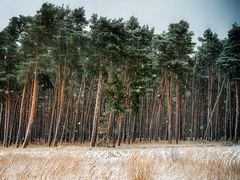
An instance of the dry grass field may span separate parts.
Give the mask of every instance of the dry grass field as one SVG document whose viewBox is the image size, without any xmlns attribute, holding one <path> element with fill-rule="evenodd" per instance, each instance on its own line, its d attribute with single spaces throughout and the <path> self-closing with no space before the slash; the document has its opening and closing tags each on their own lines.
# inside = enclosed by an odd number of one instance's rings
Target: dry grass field
<svg viewBox="0 0 240 180">
<path fill-rule="evenodd" d="M 5 148 L 0 148 L 0 179 L 75 179 L 92 179 L 137 180 L 166 179 L 220 179 L 224 180 L 231 179 L 235 180 L 240 179 L 240 146 L 236 145 L 232 146 L 228 146 L 218 143 L 207 144 L 187 143 L 176 145 L 169 145 L 165 143 L 158 143 L 148 144 L 144 144 L 124 145 L 117 148 L 90 148 L 87 146 L 74 145 L 76 146 L 63 146 L 54 148 L 34 146 L 25 149 Z"/>
</svg>

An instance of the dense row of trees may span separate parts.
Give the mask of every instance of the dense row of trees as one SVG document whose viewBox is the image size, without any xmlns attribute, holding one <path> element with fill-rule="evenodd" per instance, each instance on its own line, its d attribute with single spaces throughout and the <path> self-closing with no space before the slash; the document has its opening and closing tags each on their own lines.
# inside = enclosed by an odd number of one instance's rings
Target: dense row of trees
<svg viewBox="0 0 240 180">
<path fill-rule="evenodd" d="M 147 26 L 141 26 L 136 18 L 132 17 L 128 20 L 99 17 L 94 13 L 89 21 L 85 17 L 85 12 L 82 7 L 72 10 L 66 6 L 59 7 L 45 2 L 35 16 L 21 16 L 11 18 L 9 24 L 0 34 L 0 143 L 4 146 L 15 145 L 25 147 L 31 142 L 45 142 L 50 146 L 65 142 L 89 142 L 92 147 L 106 143 L 120 146 L 122 142 L 169 140 L 169 142 L 190 139 L 218 140 L 222 139 L 237 141 L 240 134 L 239 121 L 240 69 L 240 27 L 235 23 L 228 33 L 228 38 L 223 40 L 218 39 L 218 36 L 209 29 L 204 32 L 203 37 L 199 39 L 202 45 L 194 52 L 195 45 L 192 41 L 193 32 L 189 30 L 189 24 L 182 20 L 178 23 L 170 24 L 167 31 L 157 34 Z"/>
</svg>

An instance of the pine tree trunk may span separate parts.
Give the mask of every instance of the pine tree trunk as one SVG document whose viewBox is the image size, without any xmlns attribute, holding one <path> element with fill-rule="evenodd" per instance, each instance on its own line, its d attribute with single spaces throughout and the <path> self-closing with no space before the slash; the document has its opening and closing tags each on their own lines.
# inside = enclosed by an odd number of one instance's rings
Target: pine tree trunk
<svg viewBox="0 0 240 180">
<path fill-rule="evenodd" d="M 23 119 L 23 115 L 24 105 L 26 102 L 23 101 L 25 101 L 25 97 L 26 89 L 28 81 L 28 75 L 27 76 L 26 74 L 25 81 L 21 97 L 21 102 L 19 116 L 19 124 L 17 134 L 16 143 L 16 147 L 19 147 L 19 140 L 21 129 Z"/>
<path fill-rule="evenodd" d="M 29 117 L 28 124 L 25 137 L 22 147 L 25 148 L 28 144 L 29 140 L 32 130 L 33 125 L 35 118 L 37 106 L 38 96 L 38 86 L 37 71 L 37 67 L 35 64 L 36 68 L 35 66 L 34 77 L 34 81 L 33 86 L 32 97 L 31 108 Z"/>
<path fill-rule="evenodd" d="M 228 105 L 229 110 L 228 108 L 229 117 L 228 115 L 229 119 L 229 124 L 228 122 L 229 130 L 229 139 L 232 140 L 232 112 L 231 97 L 231 80 L 227 88 L 229 89 L 227 91 L 229 92 L 229 96 L 228 101 L 229 99 Z"/>
<path fill-rule="evenodd" d="M 193 130 L 193 135 L 195 141 L 197 139 L 197 135 L 198 133 L 197 132 L 198 128 L 197 130 L 198 124 L 198 99 L 196 94 L 197 94 L 199 93 L 195 92 L 195 100 L 194 98 L 195 103 L 194 114 L 194 118 L 193 123 L 194 121 Z"/>
<path fill-rule="evenodd" d="M 208 123 L 209 121 L 212 110 L 212 85 L 213 81 L 212 83 L 213 79 L 212 70 L 212 66 L 208 68 Z M 212 141 L 212 130 L 208 131 L 210 132 L 210 138 Z M 210 129 L 212 129 L 212 120 L 210 124 Z"/>
<path fill-rule="evenodd" d="M 186 141 L 185 140 L 185 128 L 187 113 L 187 101 L 188 99 L 186 94 L 185 92 L 184 101 L 184 109 L 183 116 L 182 131 L 182 140 Z"/>
<path fill-rule="evenodd" d="M 82 109 L 81 117 L 81 121 L 82 123 L 80 127 L 81 127 L 80 142 L 83 143 L 85 138 L 85 131 L 87 123 L 87 120 L 86 122 L 84 115 L 85 117 L 85 113 L 84 113 L 86 109 L 85 107 L 87 106 L 85 106 L 86 102 L 86 82 L 85 78 L 84 78 L 82 90 L 81 96 L 82 98 L 82 104 L 83 104 L 81 109 Z"/>
<path fill-rule="evenodd" d="M 219 114 L 220 110 L 220 100 L 217 104 L 216 110 L 215 123 L 215 140 L 218 140 L 218 130 L 219 124 L 220 114 L 219 116 L 220 112 Z M 218 89 L 217 87 L 218 90 L 218 94 L 220 90 L 220 74 L 219 72 L 218 79 Z"/>
<path fill-rule="evenodd" d="M 207 136 L 207 133 L 212 120 L 213 115 L 217 106 L 217 102 L 218 103 L 221 96 L 221 95 L 225 82 L 226 79 L 224 78 L 220 91 L 218 95 L 212 111 L 210 115 L 209 120 L 208 120 L 206 129 L 204 134 L 204 138 L 203 138 L 204 140 Z"/>
<path fill-rule="evenodd" d="M 163 98 L 164 100 L 165 86 L 165 77 L 163 77 L 160 83 L 159 93 L 158 95 L 159 101 L 159 105 L 156 117 L 156 121 L 158 122 L 158 128 L 157 126 L 158 130 L 157 131 L 158 139 L 160 138 L 161 140 L 161 136 L 160 136 L 162 128 L 161 129 L 162 123 L 162 119 L 163 115 L 162 112 L 163 114 L 162 110 L 163 112 L 164 103 Z"/>
<path fill-rule="evenodd" d="M 119 147 L 122 140 L 122 130 L 123 122 L 125 119 L 125 117 L 120 117 L 119 120 L 118 135 L 117 142 L 117 144 Z M 127 86 L 126 96 L 124 104 L 124 108 L 127 108 L 129 102 L 130 88 L 131 83 L 129 82 Z"/>
<path fill-rule="evenodd" d="M 4 137 L 3 146 L 8 147 L 9 130 L 9 127 L 11 119 L 10 120 L 11 115 L 12 97 L 10 93 L 10 89 L 8 87 L 7 93 L 8 91 L 7 97 L 5 111 L 6 109 L 5 113 L 6 111 L 5 116 L 4 131 Z"/>
<path fill-rule="evenodd" d="M 150 105 L 149 102 L 149 93 L 147 93 L 144 98 L 145 102 L 144 100 L 145 104 L 144 110 L 145 114 L 145 124 L 146 124 L 144 128 L 145 135 L 145 139 L 149 139 L 150 137 L 149 129 L 150 127 L 150 119 L 149 115 L 150 117 L 149 110 Z"/>
<path fill-rule="evenodd" d="M 180 90 L 179 79 L 177 79 L 176 82 L 176 144 L 178 144 L 179 138 L 179 126 L 180 122 L 179 124 L 180 120 Z"/>
<path fill-rule="evenodd" d="M 60 144 L 62 144 L 63 139 L 65 131 L 66 125 L 68 121 L 70 112 L 70 108 L 72 103 L 73 93 L 74 93 L 73 90 L 74 92 L 73 83 L 73 73 L 71 77 L 70 87 L 68 100 L 66 113 L 65 115 L 64 124 L 62 130 L 62 132 L 60 140 Z"/>
<path fill-rule="evenodd" d="M 195 84 L 195 79 L 193 76 L 192 83 L 192 102 L 191 117 L 191 124 L 190 133 L 191 133 L 190 137 L 191 141 L 193 140 L 193 136 L 195 121 L 194 123 L 195 118 L 195 114 L 194 114 L 196 107 L 195 108 L 196 104 L 196 100 L 195 102 L 196 98 L 195 99 L 196 95 Z"/>
<path fill-rule="evenodd" d="M 224 124 L 225 132 L 225 141 L 227 141 L 227 124 L 229 116 L 229 111 L 228 113 L 229 107 L 229 96 L 230 92 L 229 91 L 230 81 L 228 77 L 227 82 L 227 88 L 226 86 L 227 93 L 226 102 L 225 115 L 224 122 L 225 126 Z"/>
<path fill-rule="evenodd" d="M 85 78 L 83 75 L 81 82 L 81 86 L 80 86 L 77 98 L 76 105 L 74 106 L 76 106 L 73 119 L 73 126 L 72 139 L 72 143 L 75 143 L 75 138 L 77 130 L 76 131 L 77 121 L 79 118 L 79 117 L 81 106 L 81 100 L 82 90 L 84 85 L 83 85 L 85 82 Z M 80 121 L 79 121 L 80 123 L 82 122 Z"/>
<path fill-rule="evenodd" d="M 143 97 L 142 96 L 140 101 L 141 103 L 139 117 L 139 134 L 138 139 L 139 137 L 139 142 L 142 142 L 143 131 L 144 123 L 143 113 L 144 101 Z"/>
<path fill-rule="evenodd" d="M 109 144 L 112 138 L 112 125 L 113 121 L 112 123 L 113 117 L 113 112 L 111 111 L 108 116 L 108 122 L 107 131 L 108 135 L 107 140 L 108 144 Z M 113 70 L 113 64 L 111 60 L 109 64 L 109 69 L 108 82 L 108 86 L 110 86 L 111 82 L 112 84 Z"/>
<path fill-rule="evenodd" d="M 91 138 L 90 147 L 95 147 L 97 137 L 98 127 L 98 122 L 99 120 L 101 100 L 103 88 L 103 56 L 100 52 L 100 59 L 99 72 L 99 76 L 97 92 L 95 107 L 93 121 L 92 135 Z"/>
<path fill-rule="evenodd" d="M 201 84 L 202 85 L 201 92 L 201 127 L 200 125 L 201 133 L 201 137 L 203 140 L 204 136 L 204 127 L 205 115 L 204 111 L 205 113 L 205 105 L 204 101 L 205 97 L 205 88 L 203 80 Z"/>
<path fill-rule="evenodd" d="M 149 132 L 149 142 L 150 140 L 150 143 L 153 138 L 155 127 L 154 129 L 155 125 L 154 127 L 155 123 L 155 117 L 156 111 L 155 113 L 156 109 L 157 99 L 159 91 L 158 90 L 154 90 L 156 91 L 153 91 L 152 99 L 152 103 L 150 104 L 152 104 L 151 113 L 151 118 Z"/>
<path fill-rule="evenodd" d="M 8 146 L 11 146 L 13 139 L 12 138 L 12 134 L 14 123 L 15 119 L 16 120 L 15 116 L 16 117 L 17 110 L 20 96 L 17 96 L 14 107 L 13 113 L 11 115 L 10 120 L 11 118 L 10 128 L 8 129 L 10 129 L 8 142 Z"/>
<path fill-rule="evenodd" d="M 58 90 L 59 83 L 60 79 L 59 80 L 60 66 L 57 73 L 57 77 L 58 76 L 55 83 L 54 92 L 54 98 L 51 112 L 51 116 L 49 129 L 48 134 L 48 146 L 51 146 L 52 137 L 52 133 L 54 121 L 55 116 L 57 107 L 55 106 L 57 106 Z"/>
<path fill-rule="evenodd" d="M 60 124 L 62 119 L 64 109 L 64 105 L 65 91 L 66 76 L 67 70 L 67 66 L 66 62 L 64 63 L 63 76 L 61 85 L 60 96 L 60 100 L 59 113 L 57 117 L 55 132 L 54 138 L 53 141 L 53 145 L 56 146 L 57 146 L 57 139 L 59 127 Z"/>
<path fill-rule="evenodd" d="M 239 103 L 240 99 L 240 82 L 238 81 L 237 80 L 236 89 L 236 112 L 235 123 L 234 138 L 234 142 L 236 142 L 237 144 L 238 138 L 238 133 L 237 135 L 238 130 L 239 116 L 240 107 Z"/>
<path fill-rule="evenodd" d="M 91 82 L 88 95 L 86 108 L 87 106 L 86 113 L 84 116 L 86 123 L 89 128 L 90 129 L 89 116 L 90 118 L 92 107 L 92 101 L 94 94 L 94 79 L 92 79 Z M 89 138 L 91 133 L 89 129 L 88 134 Z M 90 141 L 90 138 L 89 139 Z"/>
<path fill-rule="evenodd" d="M 117 145 L 120 146 L 122 138 L 122 126 L 124 117 L 119 117 L 119 121 L 118 130 Z"/>
<path fill-rule="evenodd" d="M 2 119 L 3 113 L 3 103 L 1 103 L 0 106 L 0 125 L 1 127 L 1 123 L 3 118 Z"/>
<path fill-rule="evenodd" d="M 172 143 L 172 78 L 171 74 L 168 78 L 168 142 L 171 143 Z"/>
<path fill-rule="evenodd" d="M 131 126 L 132 122 L 131 124 L 133 117 L 133 112 L 131 111 L 130 110 L 127 122 L 127 143 L 130 144 L 131 136 Z M 132 101 L 130 104 L 130 108 L 132 105 Z"/>
<path fill-rule="evenodd" d="M 136 126 L 137 116 L 135 112 L 133 115 L 133 122 L 131 128 L 131 143 L 134 143 L 135 142 L 136 132 Z"/>
</svg>

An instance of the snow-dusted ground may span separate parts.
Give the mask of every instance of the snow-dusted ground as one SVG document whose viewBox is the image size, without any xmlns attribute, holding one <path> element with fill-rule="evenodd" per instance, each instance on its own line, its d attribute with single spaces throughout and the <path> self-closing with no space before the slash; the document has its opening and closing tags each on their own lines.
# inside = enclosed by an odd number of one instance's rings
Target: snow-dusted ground
<svg viewBox="0 0 240 180">
<path fill-rule="evenodd" d="M 143 144 L 135 146 L 127 146 L 116 148 L 93 148 L 74 146 L 69 146 L 53 148 L 43 147 L 38 147 L 23 149 L 0 149 L 0 179 L 115 179 L 190 179 L 240 179 L 240 146 L 204 145 L 174 145 L 152 144 Z"/>
</svg>

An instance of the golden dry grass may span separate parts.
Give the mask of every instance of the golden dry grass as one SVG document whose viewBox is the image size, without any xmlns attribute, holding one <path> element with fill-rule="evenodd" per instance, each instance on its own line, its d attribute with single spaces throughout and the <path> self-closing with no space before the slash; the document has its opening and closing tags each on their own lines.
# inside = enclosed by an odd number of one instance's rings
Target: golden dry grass
<svg viewBox="0 0 240 180">
<path fill-rule="evenodd" d="M 235 180 L 240 179 L 240 146 L 231 147 L 225 146 L 213 146 L 209 147 L 205 146 L 200 147 L 188 146 L 173 146 L 157 145 L 145 145 L 145 147 L 138 146 L 129 148 L 125 147 L 112 149 L 113 148 L 91 148 L 75 146 L 67 146 L 56 148 L 47 148 L 7 149 L 0 149 L 0 179 L 95 179 L 118 179 L 141 180 L 164 179 L 218 179 L 223 180 L 231 179 Z"/>
<path fill-rule="evenodd" d="M 153 180 L 156 169 L 156 165 L 157 165 L 156 161 L 151 157 L 148 156 L 146 157 L 139 155 L 132 155 L 129 160 L 124 163 L 123 167 L 125 168 L 129 179 L 134 180 Z"/>
</svg>

